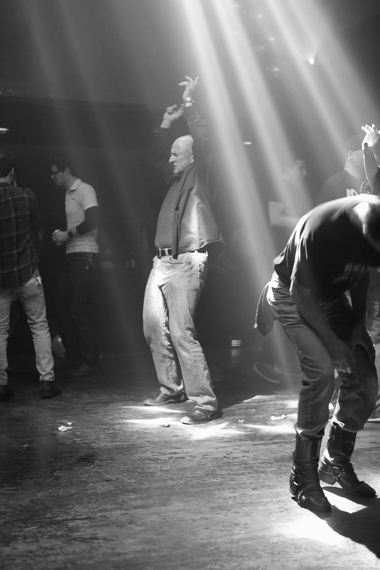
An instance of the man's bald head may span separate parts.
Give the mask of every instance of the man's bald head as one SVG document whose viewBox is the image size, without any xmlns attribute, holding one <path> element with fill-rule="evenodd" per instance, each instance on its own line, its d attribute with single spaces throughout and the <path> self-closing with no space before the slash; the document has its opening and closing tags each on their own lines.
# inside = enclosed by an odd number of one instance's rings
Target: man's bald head
<svg viewBox="0 0 380 570">
<path fill-rule="evenodd" d="M 173 173 L 178 174 L 185 170 L 193 161 L 193 154 L 192 149 L 193 143 L 193 139 L 190 135 L 186 135 L 180 137 L 175 140 L 172 146 L 171 151 L 171 156 L 169 162 L 173 164 Z"/>
</svg>

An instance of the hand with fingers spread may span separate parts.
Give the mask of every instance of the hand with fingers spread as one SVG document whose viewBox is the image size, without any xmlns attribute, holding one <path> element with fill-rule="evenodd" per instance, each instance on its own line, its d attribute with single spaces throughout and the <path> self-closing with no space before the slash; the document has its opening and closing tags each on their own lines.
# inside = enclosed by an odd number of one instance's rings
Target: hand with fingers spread
<svg viewBox="0 0 380 570">
<path fill-rule="evenodd" d="M 378 165 L 380 162 L 380 132 L 375 124 L 370 125 L 366 124 L 366 125 L 362 126 L 362 130 L 366 133 L 366 135 L 363 141 L 363 153 L 364 151 L 364 145 L 366 142 L 372 151 Z"/>
<path fill-rule="evenodd" d="M 375 124 L 369 125 L 367 124 L 361 127 L 365 134 L 366 135 L 363 141 L 363 148 L 365 143 L 370 147 L 372 147 L 378 144 L 379 143 L 380 133 Z"/>
<path fill-rule="evenodd" d="M 185 75 L 186 81 L 181 82 L 180 81 L 179 86 L 184 86 L 185 88 L 182 96 L 183 100 L 185 103 L 193 99 L 193 94 L 198 82 L 198 78 L 197 76 L 194 80 L 190 77 Z"/>
</svg>

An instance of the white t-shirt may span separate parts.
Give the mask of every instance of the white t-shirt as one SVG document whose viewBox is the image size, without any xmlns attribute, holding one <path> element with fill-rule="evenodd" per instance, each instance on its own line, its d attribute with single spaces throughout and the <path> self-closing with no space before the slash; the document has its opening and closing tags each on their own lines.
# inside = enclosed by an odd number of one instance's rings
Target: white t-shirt
<svg viewBox="0 0 380 570">
<path fill-rule="evenodd" d="M 98 205 L 95 190 L 89 185 L 83 182 L 79 178 L 75 180 L 72 186 L 66 193 L 65 200 L 65 204 L 67 224 L 67 231 L 76 227 L 85 220 L 85 210 Z M 71 238 L 70 236 L 66 243 L 66 253 L 86 252 L 93 253 L 99 253 L 99 248 L 97 242 L 97 237 L 98 231 L 97 228 L 85 234 Z"/>
</svg>

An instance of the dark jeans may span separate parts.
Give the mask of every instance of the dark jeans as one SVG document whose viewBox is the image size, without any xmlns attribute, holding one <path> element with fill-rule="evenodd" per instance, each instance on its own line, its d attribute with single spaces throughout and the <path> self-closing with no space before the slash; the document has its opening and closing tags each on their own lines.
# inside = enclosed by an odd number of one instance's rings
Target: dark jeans
<svg viewBox="0 0 380 570">
<path fill-rule="evenodd" d="M 77 360 L 94 366 L 99 364 L 99 355 L 96 336 L 95 313 L 95 287 L 97 279 L 98 263 L 98 254 L 86 253 L 72 253 L 66 255 L 63 265 L 58 277 L 56 292 L 56 313 L 58 328 L 65 350 L 65 358 L 72 361 Z"/>
<path fill-rule="evenodd" d="M 375 347 L 376 357 L 375 363 L 377 371 L 378 377 L 380 377 L 380 273 L 377 268 L 370 268 L 370 284 L 367 301 L 367 326 L 373 343 Z M 377 414 L 380 413 L 380 384 L 379 382 L 378 392 L 375 410 Z"/>
<path fill-rule="evenodd" d="M 276 319 L 280 322 L 293 345 L 299 358 L 302 372 L 302 385 L 299 398 L 296 431 L 305 438 L 322 438 L 329 416 L 329 405 L 334 389 L 334 366 L 327 348 L 314 331 L 304 320 L 299 313 L 288 288 L 278 278 L 274 272 L 268 291 L 267 298 Z M 357 345 L 354 350 L 355 361 L 352 366 L 352 374 L 339 374 L 341 383 L 336 406 L 332 420 L 347 431 L 356 432 L 362 429 L 374 409 L 377 392 L 377 376 L 374 362 L 375 358 L 374 349 L 369 355 L 362 345 Z M 354 324 L 352 309 L 348 298 L 344 296 L 329 303 L 321 303 L 321 308 L 330 326 L 337 336 L 349 344 Z"/>
</svg>

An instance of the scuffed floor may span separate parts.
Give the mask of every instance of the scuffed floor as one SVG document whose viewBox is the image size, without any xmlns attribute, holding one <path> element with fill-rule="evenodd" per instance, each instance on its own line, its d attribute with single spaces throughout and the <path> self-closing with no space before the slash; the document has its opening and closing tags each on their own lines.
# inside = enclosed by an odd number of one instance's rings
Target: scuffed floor
<svg viewBox="0 0 380 570">
<path fill-rule="evenodd" d="M 380 568 L 380 499 L 362 500 L 350 497 L 337 487 L 325 486 L 327 495 L 333 506 L 333 514 L 326 518 L 302 509 L 290 498 L 288 487 L 297 403 L 297 378 L 288 378 L 284 385 L 270 384 L 255 376 L 252 370 L 253 352 L 241 349 L 209 349 L 206 353 L 223 410 L 222 418 L 201 426 L 186 426 L 180 423 L 181 416 L 191 408 L 191 403 L 155 408 L 144 407 L 141 400 L 157 390 L 149 351 L 104 355 L 102 374 L 77 381 L 59 373 L 62 397 L 42 401 L 38 395 L 38 379 L 28 359 L 19 357 L 10 383 L 16 392 L 12 400 L 0 403 L 0 569 L 48 569 L 204 570 L 373 569 Z M 359 476 L 380 491 L 380 424 L 368 424 L 359 436 L 354 460 Z"/>
</svg>

